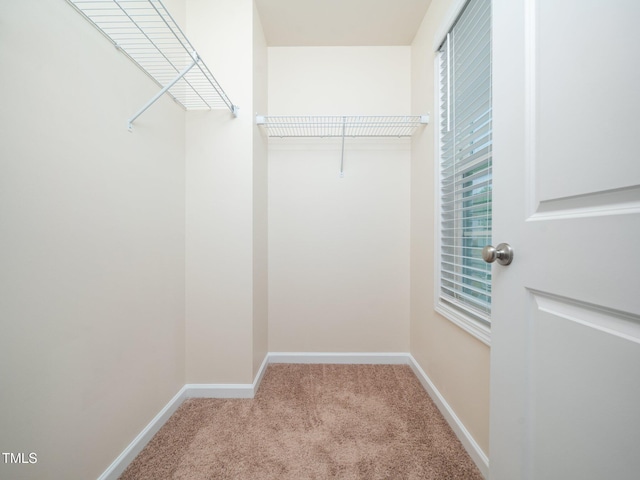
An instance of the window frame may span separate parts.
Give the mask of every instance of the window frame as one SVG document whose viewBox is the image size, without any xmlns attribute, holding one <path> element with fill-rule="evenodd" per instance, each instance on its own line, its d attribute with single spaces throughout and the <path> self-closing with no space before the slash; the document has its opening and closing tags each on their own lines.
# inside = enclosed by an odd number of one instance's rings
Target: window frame
<svg viewBox="0 0 640 480">
<path fill-rule="evenodd" d="M 434 234 L 435 255 L 434 262 L 434 295 L 435 303 L 434 307 L 436 312 L 488 346 L 491 344 L 491 330 L 490 326 L 477 318 L 471 309 L 467 309 L 462 305 L 454 305 L 446 301 L 441 295 L 442 281 L 441 271 L 442 251 L 442 241 L 441 234 L 442 214 L 441 195 L 442 179 L 441 164 L 442 142 L 441 127 L 442 129 L 441 101 L 440 92 L 443 85 L 440 70 L 440 49 L 446 38 L 470 0 L 457 0 L 452 6 L 446 17 L 447 21 L 443 24 L 443 28 L 435 38 L 434 45 L 435 56 L 434 61 L 434 104 L 437 112 L 434 124 L 434 177 L 436 185 L 434 197 L 434 219 L 435 223 Z"/>
</svg>

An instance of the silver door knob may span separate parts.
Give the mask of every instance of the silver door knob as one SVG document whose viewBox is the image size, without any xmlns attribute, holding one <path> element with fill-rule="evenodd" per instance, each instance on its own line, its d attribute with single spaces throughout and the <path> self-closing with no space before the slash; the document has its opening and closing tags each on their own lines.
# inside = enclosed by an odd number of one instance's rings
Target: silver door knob
<svg viewBox="0 0 640 480">
<path fill-rule="evenodd" d="M 483 248 L 482 253 L 483 260 L 488 263 L 492 263 L 497 260 L 499 264 L 504 265 L 508 265 L 512 262 L 514 254 L 512 248 L 509 244 L 505 243 L 501 243 L 496 247 L 491 246 L 493 245 L 488 245 Z"/>
</svg>

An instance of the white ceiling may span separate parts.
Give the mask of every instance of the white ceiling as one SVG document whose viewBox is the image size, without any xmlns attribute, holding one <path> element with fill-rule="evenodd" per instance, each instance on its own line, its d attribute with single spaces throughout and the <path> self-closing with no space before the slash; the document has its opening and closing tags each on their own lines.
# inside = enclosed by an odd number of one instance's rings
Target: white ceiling
<svg viewBox="0 0 640 480">
<path fill-rule="evenodd" d="M 431 0 L 255 0 L 269 46 L 351 46 L 410 45 L 422 21 Z"/>
</svg>

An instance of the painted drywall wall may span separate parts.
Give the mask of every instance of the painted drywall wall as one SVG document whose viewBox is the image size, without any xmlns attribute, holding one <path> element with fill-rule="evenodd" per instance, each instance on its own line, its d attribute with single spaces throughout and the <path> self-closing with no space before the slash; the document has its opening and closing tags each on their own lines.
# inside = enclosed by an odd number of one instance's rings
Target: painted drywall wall
<svg viewBox="0 0 640 480">
<path fill-rule="evenodd" d="M 0 114 L 0 396 L 0 452 L 36 454 L 37 464 L 8 464 L 0 458 L 0 479 L 97 478 L 184 384 L 184 113 L 170 98 L 162 98 L 136 122 L 133 133 L 128 133 L 125 121 L 158 91 L 158 87 L 64 1 L 27 0 L 18 2 L 0 2 L 0 85 L 5 93 Z"/>
<path fill-rule="evenodd" d="M 373 352 L 408 351 L 409 327 L 409 169 L 410 145 L 408 139 L 346 139 L 344 179 L 338 176 L 341 153 L 341 141 L 334 139 L 271 139 L 269 147 L 269 350 L 292 352 Z M 410 47 L 270 47 L 269 52 L 269 115 L 408 114 L 410 107 Z"/>
<path fill-rule="evenodd" d="M 414 137 L 412 144 L 411 177 L 411 353 L 431 379 L 481 448 L 488 456 L 489 438 L 489 347 L 435 312 L 434 264 L 436 212 L 434 207 L 437 179 L 434 166 L 436 122 Z M 429 111 L 434 119 L 438 111 L 435 103 L 434 70 L 436 36 L 441 33 L 456 6 L 461 3 L 457 0 L 433 0 L 412 46 L 412 109 L 414 113 Z"/>
<path fill-rule="evenodd" d="M 264 244 L 266 220 L 262 210 L 254 212 L 254 194 L 264 198 L 264 156 L 261 152 L 254 160 L 254 147 L 260 144 L 254 137 L 254 97 L 260 101 L 260 92 L 254 92 L 254 37 L 253 0 L 188 0 L 187 5 L 187 29 L 189 36 L 233 102 L 241 108 L 235 120 L 229 111 L 187 112 L 186 119 L 186 357 L 188 383 L 251 383 L 254 378 L 254 351 L 264 351 L 266 342 L 264 302 L 266 287 L 264 283 Z M 265 338 L 254 338 L 254 319 L 258 328 L 255 333 Z M 263 173 L 254 172 L 254 166 L 261 168 Z"/>
<path fill-rule="evenodd" d="M 253 129 L 253 278 L 253 373 L 254 379 L 268 352 L 268 163 L 268 147 L 267 138 L 261 128 L 254 124 Z M 253 8 L 253 112 L 268 112 L 268 52 L 265 36 L 257 8 L 254 3 Z"/>
</svg>

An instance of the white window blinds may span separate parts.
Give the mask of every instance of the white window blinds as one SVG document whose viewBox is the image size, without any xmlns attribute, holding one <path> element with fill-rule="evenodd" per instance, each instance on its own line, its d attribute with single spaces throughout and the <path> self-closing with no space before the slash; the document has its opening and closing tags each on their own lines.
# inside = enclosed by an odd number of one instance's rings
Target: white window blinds
<svg viewBox="0 0 640 480">
<path fill-rule="evenodd" d="M 483 247 L 491 243 L 492 205 L 492 119 L 491 96 L 491 0 L 469 0 L 440 49 L 440 95 L 441 117 L 440 169 L 441 177 L 440 203 L 441 207 L 440 298 L 449 305 L 486 324 L 490 322 L 491 301 L 491 266 L 482 260 L 481 252 Z"/>
</svg>

